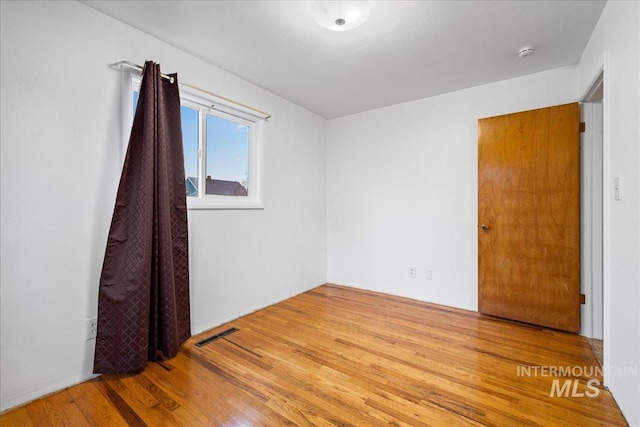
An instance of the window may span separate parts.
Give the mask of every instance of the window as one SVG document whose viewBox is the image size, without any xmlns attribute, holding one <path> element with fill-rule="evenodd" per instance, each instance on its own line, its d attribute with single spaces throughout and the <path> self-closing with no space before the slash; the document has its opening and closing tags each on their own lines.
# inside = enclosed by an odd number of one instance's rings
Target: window
<svg viewBox="0 0 640 427">
<path fill-rule="evenodd" d="M 180 85 L 182 130 L 185 168 L 185 188 L 188 209 L 262 209 L 260 173 L 260 138 L 262 117 L 243 107 L 205 92 Z M 125 72 L 125 99 L 128 110 L 123 121 L 127 124 L 125 134 L 127 142 L 138 98 L 141 79 L 133 70 L 129 73 Z"/>
</svg>

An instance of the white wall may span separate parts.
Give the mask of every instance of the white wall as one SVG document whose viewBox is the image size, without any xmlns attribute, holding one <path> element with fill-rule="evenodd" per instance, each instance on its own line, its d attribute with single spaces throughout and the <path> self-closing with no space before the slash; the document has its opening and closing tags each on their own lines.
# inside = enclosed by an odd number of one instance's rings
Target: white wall
<svg viewBox="0 0 640 427">
<path fill-rule="evenodd" d="M 0 409 L 5 409 L 85 379 L 91 375 L 94 341 L 85 341 L 85 320 L 96 315 L 98 281 L 121 168 L 119 73 L 107 66 L 122 59 L 142 63 L 149 58 L 160 63 L 164 72 L 178 72 L 180 79 L 270 112 L 274 116 L 264 127 L 264 211 L 190 211 L 189 218 L 191 257 L 192 331 L 198 332 L 326 282 L 326 120 L 77 2 L 1 2 L 1 272 Z"/>
<path fill-rule="evenodd" d="M 640 170 L 640 2 L 608 1 L 579 64 L 579 80 L 578 95 L 583 96 L 604 67 L 604 147 L 605 152 L 604 167 L 604 344 L 605 380 L 630 425 L 640 426 L 640 309 Z M 613 181 L 615 176 L 623 176 L 623 201 L 614 201 Z"/>
<path fill-rule="evenodd" d="M 477 120 L 481 118 L 576 101 L 576 67 L 567 67 L 331 120 L 328 132 L 328 281 L 473 310 L 477 310 Z M 407 266 L 418 266 L 417 279 L 407 278 Z M 424 280 L 424 271 L 428 268 L 433 270 L 433 280 Z"/>
</svg>

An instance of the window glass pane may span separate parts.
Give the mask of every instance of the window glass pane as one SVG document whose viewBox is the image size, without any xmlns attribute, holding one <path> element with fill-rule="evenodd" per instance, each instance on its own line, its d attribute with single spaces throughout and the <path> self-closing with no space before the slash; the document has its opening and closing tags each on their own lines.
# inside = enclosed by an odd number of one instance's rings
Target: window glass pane
<svg viewBox="0 0 640 427">
<path fill-rule="evenodd" d="M 198 110 L 182 106 L 181 107 L 182 131 L 185 168 L 185 187 L 187 196 L 198 196 Z"/>
<path fill-rule="evenodd" d="M 248 196 L 248 178 L 249 126 L 238 123 L 211 115 L 207 115 L 207 130 L 206 187 L 206 194 L 233 196 Z"/>
<path fill-rule="evenodd" d="M 132 102 L 133 113 L 135 116 L 135 112 L 139 96 L 139 91 L 134 91 L 133 94 L 133 104 Z"/>
</svg>

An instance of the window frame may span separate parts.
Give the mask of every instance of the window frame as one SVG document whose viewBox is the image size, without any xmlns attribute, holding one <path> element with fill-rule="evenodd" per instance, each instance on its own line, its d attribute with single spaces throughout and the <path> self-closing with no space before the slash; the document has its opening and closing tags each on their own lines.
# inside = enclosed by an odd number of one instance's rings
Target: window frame
<svg viewBox="0 0 640 427">
<path fill-rule="evenodd" d="M 188 210 L 204 209 L 221 210 L 264 209 L 262 197 L 262 123 L 265 119 L 254 114 L 248 109 L 230 101 L 179 83 L 180 99 L 181 105 L 198 111 L 198 196 L 186 196 Z M 207 114 L 249 127 L 248 128 L 248 161 L 247 180 L 248 196 L 230 196 L 205 194 L 206 188 L 206 152 L 207 148 L 206 137 L 207 133 L 206 124 Z M 124 153 L 127 147 L 133 122 L 133 97 L 134 91 L 139 90 L 141 82 L 141 74 L 138 70 L 122 68 L 122 83 L 123 113 L 122 117 Z"/>
</svg>

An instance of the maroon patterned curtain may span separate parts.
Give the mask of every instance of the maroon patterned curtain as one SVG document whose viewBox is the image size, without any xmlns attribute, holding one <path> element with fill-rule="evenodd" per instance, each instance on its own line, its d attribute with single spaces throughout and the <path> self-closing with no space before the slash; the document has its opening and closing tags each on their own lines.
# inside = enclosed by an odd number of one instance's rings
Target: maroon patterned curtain
<svg viewBox="0 0 640 427">
<path fill-rule="evenodd" d="M 98 311 L 98 325 L 94 364 L 94 373 L 129 373 L 142 370 L 149 361 L 175 356 L 183 342 L 190 337 L 190 320 L 186 197 L 179 96 L 177 75 L 172 75 L 173 83 L 161 75 L 159 65 L 149 61 L 144 66 L 142 83 L 125 161 L 118 190 L 100 281 Z"/>
</svg>

